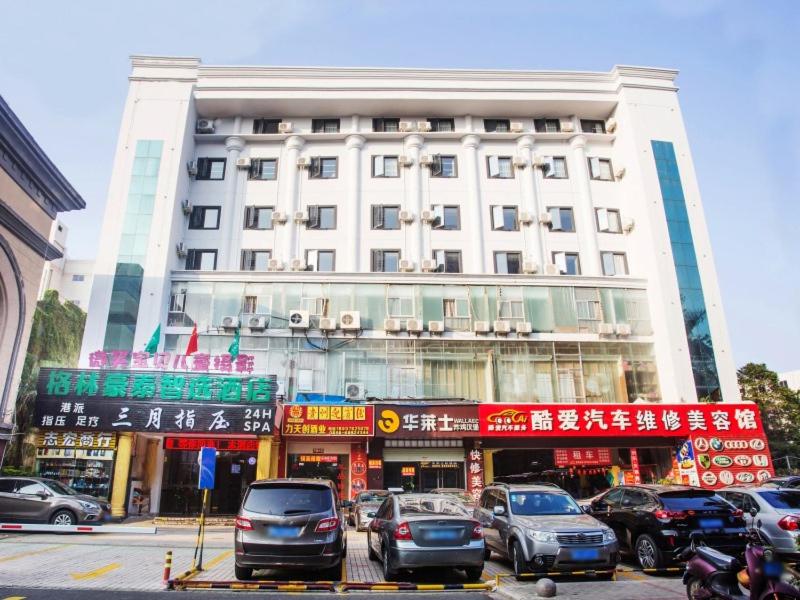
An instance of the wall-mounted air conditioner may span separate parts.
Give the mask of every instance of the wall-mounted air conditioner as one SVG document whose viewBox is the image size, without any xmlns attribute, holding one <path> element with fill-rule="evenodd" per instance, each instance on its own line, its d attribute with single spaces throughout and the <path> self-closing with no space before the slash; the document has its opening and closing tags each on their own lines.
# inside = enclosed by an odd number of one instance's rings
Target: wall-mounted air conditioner
<svg viewBox="0 0 800 600">
<path fill-rule="evenodd" d="M 524 157 L 516 156 L 515 156 L 512 161 L 513 166 L 518 169 L 523 169 L 528 166 L 527 165 L 527 161 Z"/>
<path fill-rule="evenodd" d="M 626 218 L 623 220 L 622 227 L 624 232 L 627 233 L 631 233 L 633 230 L 635 226 L 635 221 L 631 218 Z"/>
<path fill-rule="evenodd" d="M 519 223 L 523 225 L 529 225 L 533 223 L 533 216 L 530 212 L 526 211 L 520 211 L 518 219 Z"/>
<path fill-rule="evenodd" d="M 534 155 L 532 162 L 533 167 L 537 167 L 538 168 L 544 167 L 546 163 L 547 162 L 543 156 L 539 155 Z"/>
<path fill-rule="evenodd" d="M 552 217 L 550 213 L 548 212 L 544 212 L 539 215 L 539 223 L 543 225 L 550 225 L 552 222 Z"/>
<path fill-rule="evenodd" d="M 434 320 L 428 321 L 428 331 L 432 334 L 439 334 L 443 333 L 445 328 L 444 325 L 444 321 Z"/>
<path fill-rule="evenodd" d="M 187 170 L 188 174 L 192 177 L 196 177 L 198 173 L 198 170 L 196 161 L 188 161 L 187 164 Z"/>
<path fill-rule="evenodd" d="M 480 334 L 490 333 L 491 329 L 490 323 L 487 321 L 475 321 L 473 324 L 473 329 L 475 333 L 482 333 Z"/>
<path fill-rule="evenodd" d="M 308 310 L 294 309 L 289 311 L 288 326 L 291 329 L 309 329 L 309 314 Z"/>
<path fill-rule="evenodd" d="M 366 385 L 362 382 L 345 382 L 345 396 L 346 400 L 351 401 L 363 400 L 365 398 L 366 390 Z"/>
<path fill-rule="evenodd" d="M 189 200 L 190 199 L 184 199 L 181 203 L 181 208 L 184 215 L 188 215 L 191 214 L 192 210 L 192 206 Z"/>
<path fill-rule="evenodd" d="M 414 164 L 413 163 L 413 159 L 410 157 L 406 155 L 401 155 L 399 156 L 398 157 L 398 164 L 403 167 L 409 167 Z"/>
<path fill-rule="evenodd" d="M 267 271 L 282 271 L 284 267 L 283 262 L 276 258 L 269 258 L 267 265 Z"/>
<path fill-rule="evenodd" d="M 438 265 L 435 259 L 423 259 L 421 262 L 421 270 L 424 272 L 432 272 L 437 271 Z"/>
<path fill-rule="evenodd" d="M 236 161 L 236 167 L 239 169 L 249 169 L 251 166 L 251 159 L 248 157 L 244 157 L 242 158 L 238 158 Z"/>
<path fill-rule="evenodd" d="M 296 164 L 299 169 L 303 169 L 307 167 L 309 163 L 308 159 L 304 157 L 299 157 L 297 160 Z"/>
<path fill-rule="evenodd" d="M 538 272 L 538 265 L 535 261 L 529 260 L 524 260 L 522 266 L 522 270 L 524 274 L 534 274 Z"/>
<path fill-rule="evenodd" d="M 336 330 L 337 326 L 336 319 L 331 317 L 321 317 L 319 320 L 319 329 L 323 331 L 332 331 Z"/>
<path fill-rule="evenodd" d="M 422 320 L 418 319 L 408 319 L 406 322 L 406 329 L 408 333 L 415 334 L 419 334 L 423 332 L 424 328 Z"/>
<path fill-rule="evenodd" d="M 431 223 L 436 219 L 436 215 L 434 210 L 425 209 L 421 211 L 420 216 L 420 220 L 424 223 Z"/>
<path fill-rule="evenodd" d="M 293 258 L 290 262 L 290 269 L 293 271 L 305 271 L 307 266 L 305 260 L 300 258 Z"/>
<path fill-rule="evenodd" d="M 213 134 L 215 131 L 215 123 L 213 119 L 200 118 L 196 122 L 196 133 L 201 134 Z"/>
<path fill-rule="evenodd" d="M 598 323 L 598 335 L 614 335 L 614 325 L 611 323 Z"/>
<path fill-rule="evenodd" d="M 271 217 L 273 224 L 281 224 L 286 223 L 287 219 L 286 213 L 279 211 L 273 211 Z"/>
<path fill-rule="evenodd" d="M 427 121 L 418 121 L 417 124 L 417 130 L 420 132 L 430 132 L 432 128 L 431 122 Z"/>
<path fill-rule="evenodd" d="M 262 330 L 266 329 L 267 321 L 267 317 L 264 315 L 250 315 L 247 320 L 247 325 L 249 329 L 254 330 Z"/>
<path fill-rule="evenodd" d="M 515 330 L 518 335 L 527 335 L 532 333 L 532 323 L 525 321 L 517 321 L 515 324 Z"/>
<path fill-rule="evenodd" d="M 609 133 L 614 133 L 616 130 L 618 125 L 616 119 L 612 118 L 609 118 L 606 122 L 606 132 Z"/>
<path fill-rule="evenodd" d="M 293 218 L 296 223 L 304 223 L 308 221 L 308 213 L 305 211 L 296 211 Z"/>
<path fill-rule="evenodd" d="M 545 274 L 548 275 L 559 275 L 562 273 L 561 272 L 558 266 L 554 264 L 550 263 L 545 266 Z"/>
<path fill-rule="evenodd" d="M 632 331 L 630 324 L 624 323 L 616 323 L 616 334 L 622 337 L 626 337 L 631 335 Z"/>
<path fill-rule="evenodd" d="M 414 272 L 414 262 L 410 260 L 406 259 L 401 259 L 399 262 L 399 270 L 402 272 Z"/>
<path fill-rule="evenodd" d="M 494 323 L 494 330 L 497 335 L 507 335 L 511 330 L 511 323 L 506 320 L 495 320 Z"/>
<path fill-rule="evenodd" d="M 383 324 L 383 328 L 385 332 L 389 333 L 393 333 L 401 331 L 401 325 L 399 319 L 389 318 L 384 320 Z"/>
<path fill-rule="evenodd" d="M 224 316 L 220 324 L 222 328 L 227 329 L 237 329 L 240 325 L 240 320 L 238 316 Z"/>
<path fill-rule="evenodd" d="M 293 128 L 293 123 L 291 122 L 282 122 L 278 124 L 278 132 L 281 133 L 291 133 Z"/>
<path fill-rule="evenodd" d="M 400 222 L 408 224 L 414 222 L 414 215 L 412 211 L 406 210 L 400 210 L 398 216 Z"/>
<path fill-rule="evenodd" d="M 567 133 L 571 133 L 575 131 L 574 122 L 570 119 L 560 119 L 560 128 L 561 132 Z"/>
<path fill-rule="evenodd" d="M 185 258 L 187 255 L 187 250 L 183 242 L 180 242 L 176 244 L 176 252 L 178 257 L 181 258 Z"/>
<path fill-rule="evenodd" d="M 433 158 L 429 155 L 422 155 L 420 158 L 420 165 L 423 166 L 429 166 L 434 163 L 433 162 Z"/>
<path fill-rule="evenodd" d="M 512 122 L 514 121 L 510 122 L 510 132 L 513 133 L 522 133 L 524 129 L 523 124 L 522 122 Z"/>
<path fill-rule="evenodd" d="M 409 132 L 413 131 L 413 126 L 414 126 L 412 121 L 400 121 L 399 124 L 398 128 L 400 132 Z"/>
<path fill-rule="evenodd" d="M 625 176 L 626 172 L 626 168 L 624 167 L 619 167 L 615 170 L 614 174 L 616 179 L 621 179 Z"/>
<path fill-rule="evenodd" d="M 360 316 L 360 311 L 341 311 L 340 313 L 339 320 L 341 329 L 347 331 L 356 331 L 361 329 Z"/>
</svg>

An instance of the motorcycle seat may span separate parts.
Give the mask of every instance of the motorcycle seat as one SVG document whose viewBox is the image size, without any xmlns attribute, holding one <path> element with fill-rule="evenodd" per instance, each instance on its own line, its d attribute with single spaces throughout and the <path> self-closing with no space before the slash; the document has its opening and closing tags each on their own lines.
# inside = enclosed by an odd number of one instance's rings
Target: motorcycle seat
<svg viewBox="0 0 800 600">
<path fill-rule="evenodd" d="M 735 571 L 741 568 L 738 560 L 734 557 L 730 556 L 710 547 L 700 546 L 696 550 L 699 557 L 712 565 L 716 569 L 720 571 Z"/>
</svg>

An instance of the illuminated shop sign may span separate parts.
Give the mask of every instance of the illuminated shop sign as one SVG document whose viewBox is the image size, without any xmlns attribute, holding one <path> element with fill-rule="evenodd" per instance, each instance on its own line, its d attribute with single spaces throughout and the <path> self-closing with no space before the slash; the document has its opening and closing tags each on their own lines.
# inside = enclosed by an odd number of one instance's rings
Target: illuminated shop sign
<svg viewBox="0 0 800 600">
<path fill-rule="evenodd" d="M 284 408 L 283 423 L 282 427 L 284 435 L 293 437 L 298 436 L 372 436 L 374 432 L 374 414 L 372 405 L 328 405 L 286 404 Z"/>
<path fill-rule="evenodd" d="M 609 448 L 558 448 L 554 450 L 554 462 L 557 467 L 578 466 L 606 466 L 612 464 L 611 456 L 611 452 Z"/>
<path fill-rule="evenodd" d="M 89 367 L 93 369 L 129 369 L 138 370 L 149 369 L 165 371 L 178 371 L 209 372 L 251 374 L 254 369 L 254 355 L 240 354 L 235 357 L 229 354 L 212 354 L 197 352 L 190 355 L 166 352 L 149 353 L 145 352 L 132 352 L 124 350 L 115 350 L 109 351 L 97 350 L 89 354 Z"/>
<path fill-rule="evenodd" d="M 219 451 L 233 451 L 256 452 L 258 449 L 258 439 L 245 439 L 227 438 L 223 439 L 215 438 L 204 438 L 166 437 L 164 440 L 164 448 L 168 450 L 198 450 L 204 447 L 209 447 L 217 449 Z"/>
<path fill-rule="evenodd" d="M 464 405 L 460 406 L 444 405 L 378 405 L 376 412 L 376 423 L 375 436 L 383 438 L 401 438 L 406 437 L 423 438 L 427 437 L 446 438 L 461 438 L 467 436 L 477 436 L 479 431 L 478 410 L 477 405 Z"/>
</svg>

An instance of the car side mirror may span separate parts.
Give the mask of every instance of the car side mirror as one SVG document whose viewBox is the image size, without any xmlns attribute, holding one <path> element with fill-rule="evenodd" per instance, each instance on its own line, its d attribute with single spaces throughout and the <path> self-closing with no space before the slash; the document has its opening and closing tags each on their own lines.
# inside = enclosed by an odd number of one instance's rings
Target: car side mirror
<svg viewBox="0 0 800 600">
<path fill-rule="evenodd" d="M 371 512 L 367 512 L 366 515 L 369 518 L 375 518 L 376 514 L 376 512 L 374 511 L 369 511 Z"/>
<path fill-rule="evenodd" d="M 749 513 L 752 517 L 756 517 L 758 513 L 758 509 L 754 507 L 751 507 Z"/>
<path fill-rule="evenodd" d="M 41 490 L 36 492 L 36 496 L 43 500 L 47 499 L 50 495 L 45 491 Z"/>
<path fill-rule="evenodd" d="M 505 515 L 506 511 L 504 506 L 500 505 L 497 505 L 493 507 L 493 514 L 499 516 Z"/>
</svg>

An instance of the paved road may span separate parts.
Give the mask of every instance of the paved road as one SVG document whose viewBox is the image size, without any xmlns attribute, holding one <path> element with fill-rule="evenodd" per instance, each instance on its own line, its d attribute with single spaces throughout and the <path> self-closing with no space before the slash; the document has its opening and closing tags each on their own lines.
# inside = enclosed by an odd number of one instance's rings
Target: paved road
<svg viewBox="0 0 800 600">
<path fill-rule="evenodd" d="M 13 590 L 0 588 L 0 600 L 54 600 L 53 591 L 41 589 L 23 589 Z M 194 592 L 180 592 L 175 600 L 231 600 L 235 598 L 242 600 L 242 592 L 229 592 L 198 591 Z M 81 590 L 60 590 L 57 595 L 58 600 L 109 600 L 108 591 L 97 590 L 93 591 Z M 430 593 L 425 594 L 425 599 L 442 600 L 490 600 L 490 595 L 481 593 L 469 593 L 447 592 L 442 594 Z M 114 592 L 113 600 L 149 600 L 153 599 L 164 600 L 170 598 L 167 592 L 121 592 Z M 257 598 L 268 600 L 286 600 L 287 593 L 278 593 L 260 592 Z M 408 593 L 381 593 L 380 600 L 408 600 Z M 330 593 L 320 594 L 303 593 L 301 599 L 316 600 L 331 600 Z"/>
</svg>

